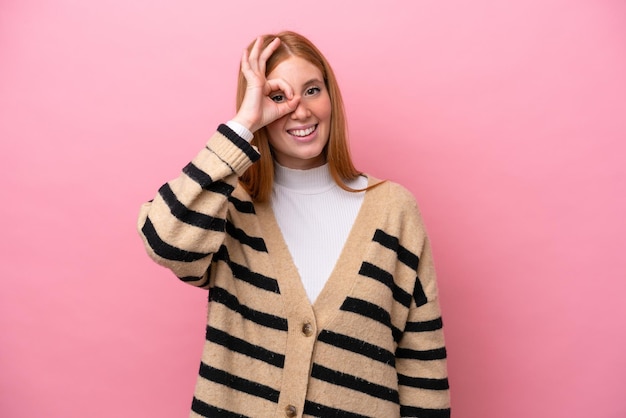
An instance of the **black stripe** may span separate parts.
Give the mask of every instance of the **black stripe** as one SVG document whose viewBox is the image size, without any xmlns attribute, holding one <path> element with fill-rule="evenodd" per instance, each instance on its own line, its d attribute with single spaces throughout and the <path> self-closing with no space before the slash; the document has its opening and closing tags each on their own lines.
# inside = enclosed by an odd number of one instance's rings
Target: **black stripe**
<svg viewBox="0 0 626 418">
<path fill-rule="evenodd" d="M 376 242 L 393 251 L 396 252 L 399 246 L 399 238 L 392 236 L 381 230 L 377 229 L 374 234 L 373 241 Z"/>
<path fill-rule="evenodd" d="M 227 183 L 223 181 L 216 181 L 206 188 L 207 192 L 208 191 L 224 195 L 224 196 L 228 196 L 234 191 L 234 187 Z"/>
<path fill-rule="evenodd" d="M 416 271 L 419 264 L 419 257 L 415 254 L 399 244 L 399 239 L 379 229 L 377 229 L 372 240 L 379 243 L 385 247 L 396 252 L 399 261 Z"/>
<path fill-rule="evenodd" d="M 398 373 L 398 381 L 399 385 L 408 386 L 416 388 L 426 389 L 431 390 L 445 390 L 449 389 L 449 383 L 447 378 L 440 379 L 422 378 L 412 377 L 404 375 Z"/>
<path fill-rule="evenodd" d="M 376 321 L 390 328 L 395 341 L 398 342 L 401 337 L 402 331 L 391 324 L 390 314 L 383 308 L 377 305 L 367 301 L 355 298 L 347 297 L 343 303 L 340 309 L 344 311 L 351 312 L 358 314 Z"/>
<path fill-rule="evenodd" d="M 236 418 L 251 418 L 247 416 L 239 414 L 220 408 L 210 405 L 194 397 L 193 400 L 191 410 L 196 413 L 204 417 Z"/>
<path fill-rule="evenodd" d="M 420 322 L 406 322 L 405 332 L 423 332 L 439 330 L 443 327 L 442 318 L 440 317 L 433 320 Z"/>
<path fill-rule="evenodd" d="M 180 280 L 186 283 L 189 283 L 194 281 L 198 281 L 204 279 L 202 282 L 198 283 L 194 283 L 192 284 L 196 287 L 204 288 L 208 284 L 210 280 L 210 276 L 207 274 L 206 276 L 202 276 L 198 277 L 194 276 L 187 276 L 179 277 Z"/>
<path fill-rule="evenodd" d="M 429 350 L 415 350 L 403 348 L 398 348 L 396 351 L 396 358 L 400 358 L 409 359 L 429 361 L 432 360 L 440 360 L 446 358 L 446 351 L 445 347 Z"/>
<path fill-rule="evenodd" d="M 220 345 L 230 350 L 264 362 L 279 368 L 283 368 L 284 366 L 285 356 L 281 354 L 268 350 L 260 346 L 254 345 L 242 339 L 232 336 L 225 332 L 213 327 L 207 326 L 206 335 L 206 340 Z"/>
<path fill-rule="evenodd" d="M 202 189 L 228 196 L 234 191 L 234 187 L 225 182 L 220 180 L 214 181 L 209 174 L 203 171 L 190 162 L 181 170 L 189 177 L 201 186 Z"/>
<path fill-rule="evenodd" d="M 207 257 L 211 253 L 201 253 L 188 251 L 172 246 L 161 239 L 158 235 L 152 223 L 149 218 L 147 218 L 141 231 L 146 238 L 149 245 L 156 254 L 164 259 L 185 262 L 192 262 Z"/>
<path fill-rule="evenodd" d="M 201 186 L 201 188 L 206 190 L 214 182 L 210 175 L 201 170 L 197 167 L 191 162 L 183 168 L 182 172 Z"/>
<path fill-rule="evenodd" d="M 349 297 L 347 297 L 343 303 L 340 309 L 344 311 L 353 312 L 369 318 L 389 327 L 391 326 L 390 314 L 384 309 L 379 306 L 367 301 L 360 299 Z"/>
<path fill-rule="evenodd" d="M 159 193 L 168 206 L 172 215 L 181 221 L 194 226 L 208 230 L 219 231 L 224 231 L 225 225 L 225 220 L 195 211 L 188 208 L 182 203 L 178 199 L 172 190 L 168 183 L 159 188 Z"/>
<path fill-rule="evenodd" d="M 394 283 L 393 290 L 393 296 L 396 301 L 404 306 L 408 308 L 410 306 L 411 302 L 411 296 L 410 294 L 399 287 Z"/>
<path fill-rule="evenodd" d="M 434 418 L 450 418 L 450 409 L 428 409 L 401 405 L 401 416 L 404 417 Z"/>
<path fill-rule="evenodd" d="M 232 203 L 236 210 L 242 213 L 253 214 L 255 214 L 254 205 L 252 202 L 248 201 L 243 201 L 231 195 L 228 200 Z"/>
<path fill-rule="evenodd" d="M 413 297 L 415 301 L 417 307 L 419 307 L 425 305 L 428 301 L 420 281 L 419 277 L 416 277 L 415 282 L 415 284 L 413 292 Z"/>
<path fill-rule="evenodd" d="M 210 274 L 213 263 L 211 263 L 207 269 L 206 273 L 201 276 L 195 277 L 197 276 L 183 276 L 178 278 L 184 282 L 188 283 L 193 281 L 198 282 L 196 281 L 203 280 L 199 283 L 194 283 L 195 286 L 203 288 L 206 288 L 210 281 Z M 213 253 L 213 259 L 214 261 L 217 254 Z"/>
<path fill-rule="evenodd" d="M 411 294 L 405 291 L 396 285 L 391 274 L 388 272 L 368 262 L 363 262 L 360 269 L 359 274 L 371 278 L 380 282 L 391 289 L 395 300 L 407 308 L 410 306 L 412 298 Z"/>
<path fill-rule="evenodd" d="M 347 374 L 334 370 L 325 367 L 314 363 L 311 372 L 312 377 L 332 384 L 344 387 L 381 399 L 396 403 L 399 403 L 399 396 L 397 390 L 373 383 L 357 376 Z"/>
<path fill-rule="evenodd" d="M 257 251 L 262 252 L 267 252 L 267 248 L 263 239 L 259 237 L 252 237 L 248 235 L 241 229 L 237 228 L 231 223 L 227 221 L 225 231 L 232 237 L 244 245 L 246 245 Z"/>
<path fill-rule="evenodd" d="M 377 280 L 391 289 L 394 287 L 393 276 L 389 272 L 385 271 L 374 265 L 368 262 L 363 262 L 360 269 L 359 274 Z"/>
<path fill-rule="evenodd" d="M 303 415 L 310 415 L 314 417 L 325 418 L 329 417 L 338 418 L 370 418 L 370 417 L 347 411 L 331 407 L 313 402 L 309 401 L 306 401 L 304 406 Z"/>
<path fill-rule="evenodd" d="M 196 281 L 202 279 L 202 276 L 199 277 L 195 276 L 182 276 L 184 277 L 179 277 L 180 280 L 184 282 L 189 282 Z"/>
<path fill-rule="evenodd" d="M 419 257 L 415 254 L 404 247 L 399 245 L 398 252 L 398 260 L 400 261 L 412 269 L 417 271 L 419 263 Z"/>
<path fill-rule="evenodd" d="M 288 331 L 287 320 L 283 318 L 253 309 L 245 305 L 240 304 L 239 300 L 225 289 L 218 287 L 214 287 L 209 290 L 209 300 L 219 303 L 238 313 L 244 318 L 257 324 L 273 329 L 284 331 Z"/>
<path fill-rule="evenodd" d="M 401 340 L 402 336 L 402 331 L 397 328 L 398 327 L 392 326 L 392 333 L 395 343 L 397 343 Z"/>
<path fill-rule="evenodd" d="M 234 278 L 244 281 L 256 287 L 273 292 L 274 293 L 280 294 L 279 288 L 277 280 L 260 274 L 255 272 L 253 272 L 244 266 L 231 261 L 226 246 L 222 245 L 214 257 L 214 261 L 221 260 L 227 263 L 231 270 Z"/>
<path fill-rule="evenodd" d="M 246 140 L 242 138 L 238 135 L 225 124 L 220 124 L 217 129 L 220 133 L 226 137 L 244 152 L 249 159 L 253 162 L 257 161 L 260 157 L 260 155 Z"/>
<path fill-rule="evenodd" d="M 325 330 L 318 335 L 318 340 L 330 345 L 361 355 L 394 367 L 395 365 L 395 358 L 393 353 L 383 348 L 355 338 Z"/>
<path fill-rule="evenodd" d="M 268 386 L 242 378 L 212 367 L 202 362 L 200 368 L 199 375 L 205 379 L 221 384 L 235 390 L 242 392 L 265 399 L 274 403 L 277 403 L 279 398 L 280 392 Z"/>
<path fill-rule="evenodd" d="M 233 276 L 238 279 L 246 282 L 254 286 L 279 294 L 279 289 L 277 280 L 260 274 L 252 271 L 247 268 L 246 267 L 233 262 L 229 262 L 229 265 L 233 273 Z"/>
<path fill-rule="evenodd" d="M 225 245 L 222 244 L 218 250 L 213 256 L 213 262 L 222 261 L 229 263 L 230 261 L 228 250 Z"/>
</svg>

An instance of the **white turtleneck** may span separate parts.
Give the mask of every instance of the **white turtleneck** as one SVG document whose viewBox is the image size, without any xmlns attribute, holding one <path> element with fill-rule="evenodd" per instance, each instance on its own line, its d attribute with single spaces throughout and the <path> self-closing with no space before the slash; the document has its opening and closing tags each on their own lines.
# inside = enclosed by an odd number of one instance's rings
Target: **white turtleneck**
<svg viewBox="0 0 626 418">
<path fill-rule="evenodd" d="M 341 189 L 332 178 L 327 164 L 320 167 L 307 170 L 295 170 L 281 166 L 275 162 L 275 172 L 274 185 L 271 202 L 276 219 L 300 275 L 308 296 L 312 303 L 317 298 L 333 269 L 349 234 L 364 197 L 364 192 L 353 193 Z M 367 187 L 367 179 L 362 176 L 348 183 L 351 188 L 360 189 Z"/>
</svg>

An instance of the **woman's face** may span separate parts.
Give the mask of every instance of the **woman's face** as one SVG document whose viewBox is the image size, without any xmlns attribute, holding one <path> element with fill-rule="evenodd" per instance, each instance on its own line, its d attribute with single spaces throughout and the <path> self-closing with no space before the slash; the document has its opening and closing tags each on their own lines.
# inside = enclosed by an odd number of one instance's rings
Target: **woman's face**
<svg viewBox="0 0 626 418">
<path fill-rule="evenodd" d="M 275 160 L 281 165 L 293 169 L 307 169 L 321 166 L 326 162 L 323 150 L 329 139 L 331 116 L 331 101 L 320 70 L 308 61 L 299 57 L 291 57 L 277 65 L 267 77 L 269 79 L 281 78 L 291 85 L 294 91 L 294 96 L 300 96 L 299 106 L 291 113 L 267 125 L 269 140 Z M 285 100 L 284 93 L 279 91 L 270 93 L 270 98 L 275 101 Z"/>
</svg>

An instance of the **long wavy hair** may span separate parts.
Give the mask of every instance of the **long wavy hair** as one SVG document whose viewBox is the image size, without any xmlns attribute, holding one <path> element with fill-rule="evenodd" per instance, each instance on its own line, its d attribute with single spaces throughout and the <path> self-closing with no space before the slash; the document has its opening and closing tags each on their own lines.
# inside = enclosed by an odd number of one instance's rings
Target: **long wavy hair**
<svg viewBox="0 0 626 418">
<path fill-rule="evenodd" d="M 289 31 L 285 31 L 277 34 L 263 35 L 263 49 L 276 37 L 280 38 L 280 45 L 267 61 L 266 66 L 266 75 L 270 73 L 282 62 L 291 57 L 300 57 L 317 67 L 321 72 L 330 97 L 331 107 L 331 117 L 329 139 L 322 152 L 329 166 L 330 172 L 335 182 L 343 189 L 351 192 L 358 191 L 349 187 L 344 183 L 358 177 L 361 173 L 355 168 L 349 152 L 347 126 L 343 102 L 336 78 L 329 63 L 316 46 L 302 35 Z M 249 168 L 240 178 L 240 182 L 250 195 L 254 201 L 261 202 L 268 201 L 271 195 L 274 177 L 274 160 L 266 126 L 255 132 L 251 143 L 257 147 L 261 155 L 260 160 Z M 239 72 L 236 105 L 238 110 L 243 100 L 247 84 L 246 80 L 240 68 Z M 251 51 L 254 41 L 247 48 Z"/>
</svg>

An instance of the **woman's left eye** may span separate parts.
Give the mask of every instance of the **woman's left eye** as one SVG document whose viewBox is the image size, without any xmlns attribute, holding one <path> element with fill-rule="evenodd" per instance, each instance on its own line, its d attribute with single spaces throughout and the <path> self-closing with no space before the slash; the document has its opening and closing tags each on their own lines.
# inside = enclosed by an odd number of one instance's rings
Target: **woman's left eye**
<svg viewBox="0 0 626 418">
<path fill-rule="evenodd" d="M 310 87 L 312 88 L 308 88 L 305 93 L 307 95 L 313 95 L 321 91 L 322 90 L 318 87 Z"/>
</svg>

